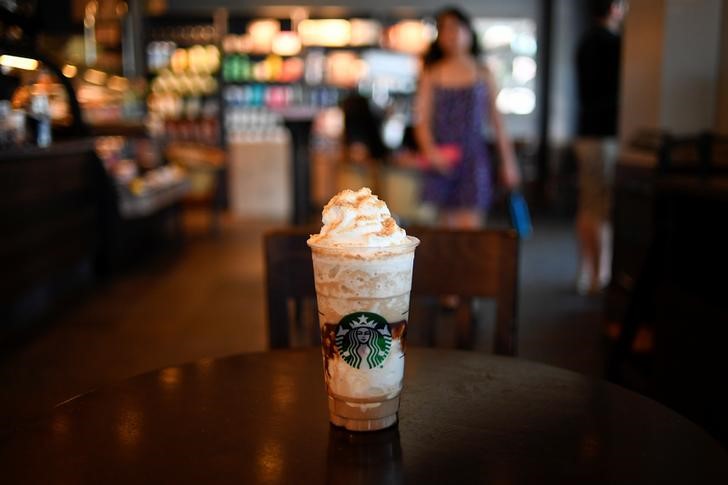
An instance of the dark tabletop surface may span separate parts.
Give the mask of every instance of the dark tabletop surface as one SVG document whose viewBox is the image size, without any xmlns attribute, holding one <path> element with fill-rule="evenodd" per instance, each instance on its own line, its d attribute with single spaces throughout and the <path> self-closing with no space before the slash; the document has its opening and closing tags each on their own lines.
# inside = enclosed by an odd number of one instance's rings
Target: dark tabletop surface
<svg viewBox="0 0 728 485">
<path fill-rule="evenodd" d="M 47 419 L 19 429 L 0 445 L 1 483 L 308 483 L 505 483 L 728 483 L 728 453 L 697 426 L 655 402 L 612 385 L 548 366 L 472 352 L 408 349 L 405 385 L 398 427 L 374 433 L 351 433 L 329 426 L 319 349 L 242 355 L 221 359 L 208 359 L 147 374 L 99 390 L 60 404 Z"/>
</svg>

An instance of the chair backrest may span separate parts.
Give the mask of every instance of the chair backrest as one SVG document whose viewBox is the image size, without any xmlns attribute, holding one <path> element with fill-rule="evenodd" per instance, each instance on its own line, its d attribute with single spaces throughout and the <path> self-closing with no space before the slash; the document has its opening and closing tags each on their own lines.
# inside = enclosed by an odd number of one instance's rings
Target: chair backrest
<svg viewBox="0 0 728 485">
<path fill-rule="evenodd" d="M 414 296 L 433 296 L 456 295 L 460 297 L 457 318 L 461 335 L 459 347 L 468 348 L 472 340 L 468 334 L 471 323 L 470 303 L 473 297 L 493 298 L 496 303 L 495 353 L 503 355 L 516 355 L 516 317 L 518 254 L 518 238 L 513 230 L 483 230 L 479 231 L 418 228 L 411 228 L 408 233 L 420 239 L 421 243 L 416 252 L 412 291 Z M 310 249 L 305 245 L 312 228 L 291 228 L 271 231 L 264 235 L 265 266 L 270 348 L 285 348 L 291 345 L 290 329 L 292 322 L 302 319 L 300 301 L 316 298 Z M 315 316 L 315 308 L 311 313 Z"/>
<path fill-rule="evenodd" d="M 722 135 L 717 135 L 712 138 L 709 148 L 709 153 L 712 165 L 715 170 L 725 174 L 728 170 L 728 136 Z"/>
<path fill-rule="evenodd" d="M 290 325 L 292 321 L 301 319 L 301 302 L 306 299 L 315 299 L 315 292 L 311 254 L 306 242 L 311 232 L 310 228 L 291 228 L 269 231 L 264 236 L 265 279 L 267 294 L 269 333 L 269 344 L 271 348 L 286 348 L 290 346 Z"/>
<path fill-rule="evenodd" d="M 678 137 L 667 134 L 662 136 L 658 152 L 659 160 L 658 168 L 662 174 L 683 174 L 707 176 L 714 175 L 724 175 L 728 170 L 728 137 L 711 132 L 704 132 L 693 136 Z"/>
<path fill-rule="evenodd" d="M 516 323 L 518 259 L 518 238 L 513 230 L 459 230 L 428 228 L 410 228 L 407 233 L 419 238 L 421 242 L 416 252 L 412 292 L 414 296 L 434 296 L 455 295 L 459 297 L 459 306 L 456 320 L 460 328 L 459 346 L 466 348 L 473 343 L 470 337 L 472 322 L 470 307 L 472 297 L 483 297 L 495 299 L 496 305 L 494 352 L 503 355 L 515 355 L 517 331 Z"/>
</svg>

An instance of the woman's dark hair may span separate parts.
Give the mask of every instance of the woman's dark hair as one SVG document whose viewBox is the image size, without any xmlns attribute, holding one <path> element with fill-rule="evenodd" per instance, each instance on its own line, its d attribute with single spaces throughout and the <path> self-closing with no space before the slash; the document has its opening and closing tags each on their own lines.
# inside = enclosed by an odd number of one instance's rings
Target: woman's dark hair
<svg viewBox="0 0 728 485">
<path fill-rule="evenodd" d="M 452 6 L 441 9 L 437 12 L 435 16 L 436 21 L 439 26 L 445 17 L 449 16 L 455 18 L 459 23 L 467 28 L 471 34 L 472 38 L 470 50 L 470 54 L 477 59 L 481 56 L 481 51 L 476 33 L 472 26 L 471 19 L 464 11 L 457 7 Z M 426 67 L 432 66 L 444 57 L 444 55 L 436 38 L 431 44 L 423 59 Z"/>
</svg>

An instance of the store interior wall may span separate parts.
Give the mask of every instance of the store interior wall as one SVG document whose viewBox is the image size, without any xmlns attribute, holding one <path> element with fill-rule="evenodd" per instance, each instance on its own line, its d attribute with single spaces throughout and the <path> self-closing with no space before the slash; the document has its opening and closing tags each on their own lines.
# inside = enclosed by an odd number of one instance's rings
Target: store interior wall
<svg viewBox="0 0 728 485">
<path fill-rule="evenodd" d="M 619 135 L 621 148 L 626 148 L 631 138 L 641 129 L 659 127 L 660 109 L 661 71 L 663 52 L 664 18 L 665 0 L 633 0 L 630 4 L 630 9 L 625 21 L 622 48 L 622 60 L 620 106 L 630 108 L 621 110 L 619 121 Z"/>
<path fill-rule="evenodd" d="M 728 2 L 723 2 L 722 10 L 721 31 L 720 64 L 719 71 L 719 80 L 717 97 L 716 124 L 715 128 L 717 132 L 728 136 Z"/>
<path fill-rule="evenodd" d="M 661 126 L 674 133 L 688 135 L 714 128 L 715 116 L 720 42 L 721 6 L 722 0 L 669 0 L 666 1 L 661 93 Z"/>
<path fill-rule="evenodd" d="M 620 116 L 620 138 L 624 149 L 632 137 L 641 130 L 666 130 L 674 134 L 688 135 L 722 126 L 725 132 L 726 106 L 728 102 L 726 64 L 725 32 L 725 4 L 719 0 L 635 0 L 630 3 L 630 10 L 625 27 L 623 47 L 623 64 L 621 105 L 630 109 L 623 109 Z"/>
</svg>

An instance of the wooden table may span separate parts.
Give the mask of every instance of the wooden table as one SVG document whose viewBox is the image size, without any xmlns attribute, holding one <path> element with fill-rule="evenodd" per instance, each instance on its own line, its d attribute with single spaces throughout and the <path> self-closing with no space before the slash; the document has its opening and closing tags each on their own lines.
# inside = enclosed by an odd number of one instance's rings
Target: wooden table
<svg viewBox="0 0 728 485">
<path fill-rule="evenodd" d="M 0 466 L 4 483 L 307 483 L 525 483 L 728 483 L 728 453 L 701 429 L 657 403 L 623 389 L 563 370 L 523 361 L 470 352 L 410 349 L 407 355 L 406 386 L 402 401 L 399 426 L 375 433 L 349 433 L 328 425 L 320 355 L 317 349 L 242 355 L 217 360 L 208 359 L 147 374 L 78 397 L 59 405 L 48 419 L 19 430 L 0 446 Z"/>
</svg>

